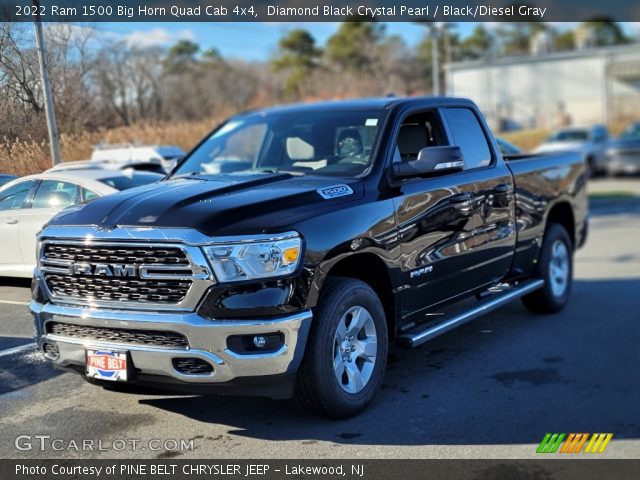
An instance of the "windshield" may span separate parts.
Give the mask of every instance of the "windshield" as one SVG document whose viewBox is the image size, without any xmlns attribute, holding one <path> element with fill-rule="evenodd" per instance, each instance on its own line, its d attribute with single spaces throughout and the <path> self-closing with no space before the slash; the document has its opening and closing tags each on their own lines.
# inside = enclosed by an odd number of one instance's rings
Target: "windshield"
<svg viewBox="0 0 640 480">
<path fill-rule="evenodd" d="M 265 114 L 255 114 L 231 119 L 219 128 L 189 156 L 187 160 L 174 171 L 175 176 L 195 174 L 213 175 L 224 173 L 255 171 L 281 171 L 328 176 L 356 176 L 361 174 L 370 166 L 384 112 L 380 110 L 370 111 L 346 110 L 322 112 L 301 110 L 297 112 Z"/>
<path fill-rule="evenodd" d="M 584 130 L 561 130 L 550 135 L 547 140 L 549 142 L 584 142 L 589 139 L 589 135 L 588 131 Z"/>
<path fill-rule="evenodd" d="M 640 140 L 640 123 L 636 123 L 638 124 L 633 124 L 627 127 L 623 132 L 620 137 L 621 139 L 628 140 Z"/>
<path fill-rule="evenodd" d="M 156 182 L 162 179 L 163 175 L 152 173 L 125 173 L 122 175 L 99 179 L 99 181 L 121 191 Z"/>
</svg>

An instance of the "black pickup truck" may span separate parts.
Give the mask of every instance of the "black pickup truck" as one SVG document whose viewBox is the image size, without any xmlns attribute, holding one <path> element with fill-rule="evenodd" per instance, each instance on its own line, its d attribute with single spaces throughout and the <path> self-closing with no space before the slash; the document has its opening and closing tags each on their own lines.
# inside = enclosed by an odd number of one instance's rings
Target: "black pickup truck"
<svg viewBox="0 0 640 480">
<path fill-rule="evenodd" d="M 503 158 L 478 108 L 469 100 L 446 98 L 385 98 L 281 107 L 240 114 L 223 123 L 194 148 L 162 182 L 112 195 L 61 212 L 39 235 L 39 251 L 30 307 L 35 319 L 38 344 L 45 357 L 59 367 L 76 370 L 92 383 L 111 386 L 134 383 L 192 392 L 250 394 L 284 398 L 295 393 L 304 407 L 312 413 L 339 418 L 352 416 L 364 409 L 381 386 L 390 346 L 414 347 L 519 297 L 529 309 L 539 313 L 554 313 L 565 307 L 571 292 L 573 251 L 584 243 L 587 231 L 586 172 L 582 157 L 571 153 Z"/>
</svg>

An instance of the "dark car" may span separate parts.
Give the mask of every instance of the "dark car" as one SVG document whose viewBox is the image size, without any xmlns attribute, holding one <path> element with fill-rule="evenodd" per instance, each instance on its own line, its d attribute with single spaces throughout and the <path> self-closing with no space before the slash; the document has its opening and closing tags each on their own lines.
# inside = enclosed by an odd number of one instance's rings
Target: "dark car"
<svg viewBox="0 0 640 480">
<path fill-rule="evenodd" d="M 606 170 L 609 175 L 636 174 L 640 174 L 640 122 L 635 122 L 628 126 L 617 139 L 611 142 L 606 152 Z"/>
<path fill-rule="evenodd" d="M 1 186 L 13 180 L 18 177 L 13 175 L 1 174 L 0 175 L 0 186 Z"/>
</svg>

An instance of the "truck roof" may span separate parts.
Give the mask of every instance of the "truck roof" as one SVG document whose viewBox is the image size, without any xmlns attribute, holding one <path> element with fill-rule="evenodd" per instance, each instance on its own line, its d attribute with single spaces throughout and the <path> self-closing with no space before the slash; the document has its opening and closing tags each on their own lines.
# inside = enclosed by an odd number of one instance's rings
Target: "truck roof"
<svg viewBox="0 0 640 480">
<path fill-rule="evenodd" d="M 463 98 L 428 96 L 402 97 L 388 96 L 390 97 L 380 97 L 340 100 L 334 100 L 310 103 L 299 103 L 275 106 L 266 108 L 247 111 L 240 115 L 258 114 L 281 113 L 305 111 L 333 111 L 337 109 L 357 109 L 361 110 L 366 109 L 389 109 L 395 107 L 415 106 L 434 107 L 463 103 L 470 105 L 475 105 L 471 100 Z"/>
</svg>

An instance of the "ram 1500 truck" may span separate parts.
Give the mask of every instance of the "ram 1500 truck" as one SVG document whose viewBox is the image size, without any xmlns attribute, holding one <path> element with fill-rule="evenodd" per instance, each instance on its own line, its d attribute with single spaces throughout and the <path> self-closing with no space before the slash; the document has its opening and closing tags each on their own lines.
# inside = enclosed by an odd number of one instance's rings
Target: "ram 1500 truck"
<svg viewBox="0 0 640 480">
<path fill-rule="evenodd" d="M 119 193 L 63 211 L 39 233 L 39 258 L 33 282 L 31 310 L 35 319 L 37 342 L 45 357 L 59 367 L 76 370 L 92 383 L 119 387 L 125 382 L 192 392 L 250 394 L 282 398 L 295 394 L 307 411 L 341 419 L 362 411 L 380 388 L 391 345 L 414 347 L 519 297 L 535 313 L 557 312 L 565 306 L 571 293 L 573 251 L 584 243 L 587 232 L 586 173 L 583 157 L 570 153 L 504 159 L 478 108 L 471 101 L 451 98 L 387 98 L 278 107 L 240 114 L 223 123 L 194 148 L 162 182 Z"/>
</svg>

